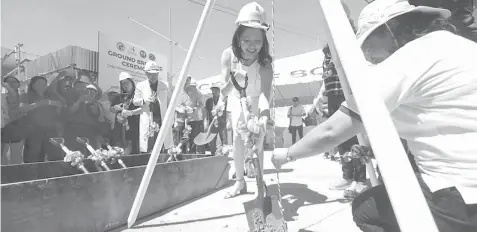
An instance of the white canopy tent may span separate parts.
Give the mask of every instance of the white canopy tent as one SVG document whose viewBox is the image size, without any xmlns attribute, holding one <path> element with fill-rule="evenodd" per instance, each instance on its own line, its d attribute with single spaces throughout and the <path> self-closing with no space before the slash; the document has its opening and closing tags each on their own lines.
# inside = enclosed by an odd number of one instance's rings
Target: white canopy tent
<svg viewBox="0 0 477 232">
<path fill-rule="evenodd" d="M 310 104 L 320 89 L 322 82 L 322 69 L 323 55 L 321 49 L 294 56 L 278 59 L 274 62 L 275 74 L 275 106 L 284 106 L 291 105 L 293 97 L 298 97 L 303 104 Z M 197 81 L 198 88 L 204 96 L 211 96 L 210 87 L 212 83 L 220 83 L 219 76 L 214 76 Z"/>
<path fill-rule="evenodd" d="M 286 147 L 291 145 L 291 136 L 286 129 L 289 123 L 289 118 L 287 118 L 287 113 L 289 108 L 292 104 L 292 97 L 298 97 L 301 103 L 307 111 L 310 109 L 314 98 L 318 93 L 323 83 L 322 76 L 322 65 L 324 57 L 321 50 L 316 50 L 310 52 L 294 56 L 278 59 L 274 62 L 275 80 L 275 123 L 276 147 Z M 206 99 L 211 96 L 210 86 L 214 83 L 221 83 L 218 75 L 197 81 L 197 86 Z M 314 127 L 307 127 L 303 129 L 305 134 Z"/>
</svg>

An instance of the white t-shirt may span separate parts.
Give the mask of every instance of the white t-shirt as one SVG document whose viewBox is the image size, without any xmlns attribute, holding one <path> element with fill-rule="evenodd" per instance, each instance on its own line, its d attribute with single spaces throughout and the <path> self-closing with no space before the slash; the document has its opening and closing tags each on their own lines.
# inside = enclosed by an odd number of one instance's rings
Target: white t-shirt
<svg viewBox="0 0 477 232">
<path fill-rule="evenodd" d="M 413 155 L 425 182 L 433 192 L 445 188 L 455 186 L 459 191 L 467 204 L 477 204 L 477 44 L 464 38 L 445 31 L 438 31 L 426 35 L 407 44 L 383 62 L 371 68 L 371 75 L 366 75 L 362 78 L 373 78 L 368 82 L 377 88 L 372 88 L 380 91 L 400 136 L 408 141 L 409 148 Z M 356 105 L 342 105 L 358 113 Z"/>
<path fill-rule="evenodd" d="M 302 126 L 303 123 L 302 118 L 304 116 L 300 116 L 305 113 L 307 113 L 302 105 L 298 105 L 297 107 L 293 106 L 289 108 L 291 117 L 291 120 L 290 125 L 293 126 Z M 299 116 L 292 116 L 294 115 L 301 115 Z"/>
</svg>

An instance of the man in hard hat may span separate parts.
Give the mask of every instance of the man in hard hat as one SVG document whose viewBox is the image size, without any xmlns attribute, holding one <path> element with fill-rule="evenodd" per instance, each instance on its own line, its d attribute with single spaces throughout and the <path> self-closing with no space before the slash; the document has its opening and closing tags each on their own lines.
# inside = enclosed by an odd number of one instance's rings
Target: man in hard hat
<svg viewBox="0 0 477 232">
<path fill-rule="evenodd" d="M 133 105 L 140 106 L 144 109 L 140 117 L 140 142 L 140 152 L 151 152 L 154 146 L 158 133 L 154 133 L 153 137 L 147 137 L 150 126 L 153 122 L 162 127 L 162 121 L 167 110 L 169 94 L 169 86 L 167 81 L 159 80 L 159 75 L 161 68 L 153 61 L 148 61 L 144 67 L 144 71 L 147 77 L 147 80 L 142 81 L 137 84 L 133 100 Z M 172 127 L 167 125 L 168 131 L 164 141 L 164 148 L 169 149 L 172 145 Z"/>
</svg>

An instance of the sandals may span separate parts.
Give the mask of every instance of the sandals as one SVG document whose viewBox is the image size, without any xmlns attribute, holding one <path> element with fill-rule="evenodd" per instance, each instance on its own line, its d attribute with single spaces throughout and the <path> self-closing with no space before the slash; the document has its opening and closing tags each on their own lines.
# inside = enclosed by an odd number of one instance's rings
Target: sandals
<svg viewBox="0 0 477 232">
<path fill-rule="evenodd" d="M 344 191 L 344 197 L 347 198 L 354 198 L 360 194 L 355 190 L 348 189 Z"/>
<path fill-rule="evenodd" d="M 344 191 L 344 197 L 347 198 L 354 198 L 361 194 L 363 192 L 367 189 L 367 186 L 363 183 L 358 183 L 354 185 L 349 187 L 349 188 Z"/>
<path fill-rule="evenodd" d="M 243 194 L 247 193 L 247 187 L 246 183 L 244 179 L 240 180 L 236 180 L 240 183 L 240 187 L 239 188 L 234 190 L 235 191 L 227 192 L 223 199 L 225 199 L 233 198 L 239 195 L 243 195 Z M 232 187 L 235 188 L 235 185 Z"/>
</svg>

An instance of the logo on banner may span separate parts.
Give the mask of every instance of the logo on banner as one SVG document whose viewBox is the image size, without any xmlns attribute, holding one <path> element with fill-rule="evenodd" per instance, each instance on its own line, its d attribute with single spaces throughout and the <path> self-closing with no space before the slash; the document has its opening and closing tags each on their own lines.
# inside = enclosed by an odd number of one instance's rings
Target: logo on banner
<svg viewBox="0 0 477 232">
<path fill-rule="evenodd" d="M 144 59 L 147 57 L 147 53 L 143 50 L 141 50 L 140 53 L 140 57 Z"/>
<path fill-rule="evenodd" d="M 113 39 L 103 34 L 99 34 L 99 68 L 100 78 L 98 78 L 98 83 L 102 89 L 107 89 L 113 86 L 118 86 L 118 81 L 117 76 L 122 72 L 129 72 L 136 82 L 147 79 L 143 69 L 148 60 L 154 60 L 160 68 L 160 78 L 167 78 L 167 59 L 164 55 L 150 51 L 143 47 L 118 39 Z"/>
<path fill-rule="evenodd" d="M 137 55 L 136 52 L 136 48 L 135 47 L 131 47 L 128 52 L 128 54 L 136 56 Z"/>
<path fill-rule="evenodd" d="M 120 51 L 124 51 L 125 50 L 125 46 L 122 42 L 118 42 L 117 45 L 117 49 Z"/>
</svg>

